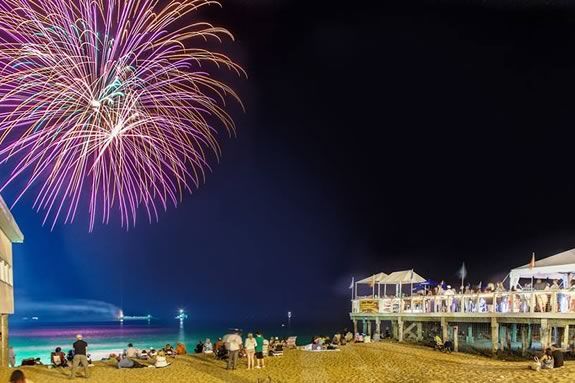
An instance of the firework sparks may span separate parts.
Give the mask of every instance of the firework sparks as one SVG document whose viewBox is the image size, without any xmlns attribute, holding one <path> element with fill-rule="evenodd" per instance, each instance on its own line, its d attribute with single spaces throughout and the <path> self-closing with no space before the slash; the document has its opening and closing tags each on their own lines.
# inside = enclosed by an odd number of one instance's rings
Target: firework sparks
<svg viewBox="0 0 575 383">
<path fill-rule="evenodd" d="M 137 211 L 143 207 L 149 220 L 158 219 L 159 211 L 179 202 L 184 192 L 191 191 L 204 180 L 208 153 L 220 154 L 214 123 L 229 133 L 234 132 L 234 122 L 224 109 L 226 98 L 232 98 L 242 105 L 236 93 L 228 86 L 210 76 L 209 69 L 224 67 L 241 75 L 243 70 L 225 55 L 200 47 L 207 41 L 233 37 L 227 30 L 202 22 L 187 22 L 199 8 L 219 2 L 206 0 L 170 1 L 163 7 L 155 0 L 3 0 L 0 5 L 0 162 L 12 170 L 0 191 L 17 179 L 24 179 L 24 185 L 15 202 L 34 187 L 36 209 L 45 213 L 44 222 L 72 222 L 83 201 L 88 205 L 90 231 L 98 218 L 107 224 L 112 214 L 118 211 L 122 227 L 135 226 Z"/>
</svg>

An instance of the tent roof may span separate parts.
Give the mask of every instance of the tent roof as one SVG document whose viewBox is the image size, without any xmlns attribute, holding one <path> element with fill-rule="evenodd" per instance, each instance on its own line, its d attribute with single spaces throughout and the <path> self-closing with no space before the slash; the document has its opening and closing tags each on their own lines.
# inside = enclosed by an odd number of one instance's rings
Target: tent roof
<svg viewBox="0 0 575 383">
<path fill-rule="evenodd" d="M 380 283 L 380 281 L 384 278 L 388 275 L 382 272 L 381 272 L 379 273 L 378 273 L 358 281 L 355 282 L 358 284 L 369 284 L 371 285 L 376 283 Z"/>
<path fill-rule="evenodd" d="M 541 267 L 566 265 L 575 264 L 575 249 L 570 249 L 572 250 L 565 251 L 552 256 L 547 257 L 539 260 L 535 262 L 535 268 Z M 530 264 L 526 264 L 515 269 L 529 269 Z"/>
<path fill-rule="evenodd" d="M 416 273 L 412 270 L 405 270 L 403 271 L 399 271 L 393 272 L 379 282 L 381 284 L 401 284 L 420 283 L 425 281 L 425 279 Z"/>
<path fill-rule="evenodd" d="M 575 248 L 555 255 L 541 259 L 535 262 L 534 267 L 530 267 L 530 263 L 511 270 L 509 275 L 510 277 L 510 284 L 513 286 L 517 284 L 520 278 L 542 278 L 561 279 L 569 273 L 575 273 Z"/>
</svg>

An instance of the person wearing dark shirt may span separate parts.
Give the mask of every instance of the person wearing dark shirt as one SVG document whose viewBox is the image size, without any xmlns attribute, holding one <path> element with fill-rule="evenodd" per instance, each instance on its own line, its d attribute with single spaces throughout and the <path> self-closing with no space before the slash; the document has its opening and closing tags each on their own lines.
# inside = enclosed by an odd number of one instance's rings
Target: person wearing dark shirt
<svg viewBox="0 0 575 383">
<path fill-rule="evenodd" d="M 554 364 L 554 368 L 563 367 L 564 365 L 564 356 L 562 351 L 555 345 L 553 345 L 552 348 L 552 353 Z"/>
<path fill-rule="evenodd" d="M 88 344 L 83 339 L 82 335 L 78 334 L 76 337 L 77 341 L 73 343 L 74 355 L 72 363 L 71 377 L 75 378 L 76 369 L 81 365 L 84 369 L 84 374 L 87 379 L 89 375 L 88 372 L 88 367 L 89 363 L 87 357 L 87 350 Z"/>
</svg>

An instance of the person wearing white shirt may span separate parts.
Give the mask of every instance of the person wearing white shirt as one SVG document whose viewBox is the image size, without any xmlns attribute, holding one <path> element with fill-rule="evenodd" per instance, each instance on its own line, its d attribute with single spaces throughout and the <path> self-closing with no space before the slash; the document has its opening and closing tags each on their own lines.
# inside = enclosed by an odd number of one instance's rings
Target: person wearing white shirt
<svg viewBox="0 0 575 383">
<path fill-rule="evenodd" d="M 224 338 L 225 346 L 228 352 L 228 357 L 227 370 L 235 370 L 239 354 L 240 349 L 242 344 L 242 339 L 239 334 L 239 330 L 234 330 L 234 332 L 225 336 Z"/>
<path fill-rule="evenodd" d="M 138 350 L 134 347 L 132 343 L 129 343 L 126 352 L 126 357 L 130 359 L 137 359 L 138 357 Z"/>
</svg>

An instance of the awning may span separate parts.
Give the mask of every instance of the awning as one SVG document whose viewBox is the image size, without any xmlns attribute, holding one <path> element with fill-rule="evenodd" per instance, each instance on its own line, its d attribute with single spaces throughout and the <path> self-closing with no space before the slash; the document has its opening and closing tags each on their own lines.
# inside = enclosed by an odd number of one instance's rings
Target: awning
<svg viewBox="0 0 575 383">
<path fill-rule="evenodd" d="M 546 258 L 544 258 L 535 262 L 534 265 L 527 264 L 511 270 L 509 276 L 511 286 L 516 286 L 518 283 L 520 278 L 549 279 L 561 279 L 568 283 L 569 274 L 575 274 L 575 248 Z"/>
<path fill-rule="evenodd" d="M 388 276 L 388 275 L 382 272 L 378 273 L 358 281 L 356 281 L 356 284 L 367 284 L 371 286 L 380 283 L 381 280 Z"/>
<path fill-rule="evenodd" d="M 399 271 L 393 272 L 379 282 L 379 284 L 387 284 L 391 285 L 412 284 L 424 282 L 427 280 L 416 273 L 412 270 L 405 270 L 403 271 Z"/>
</svg>

